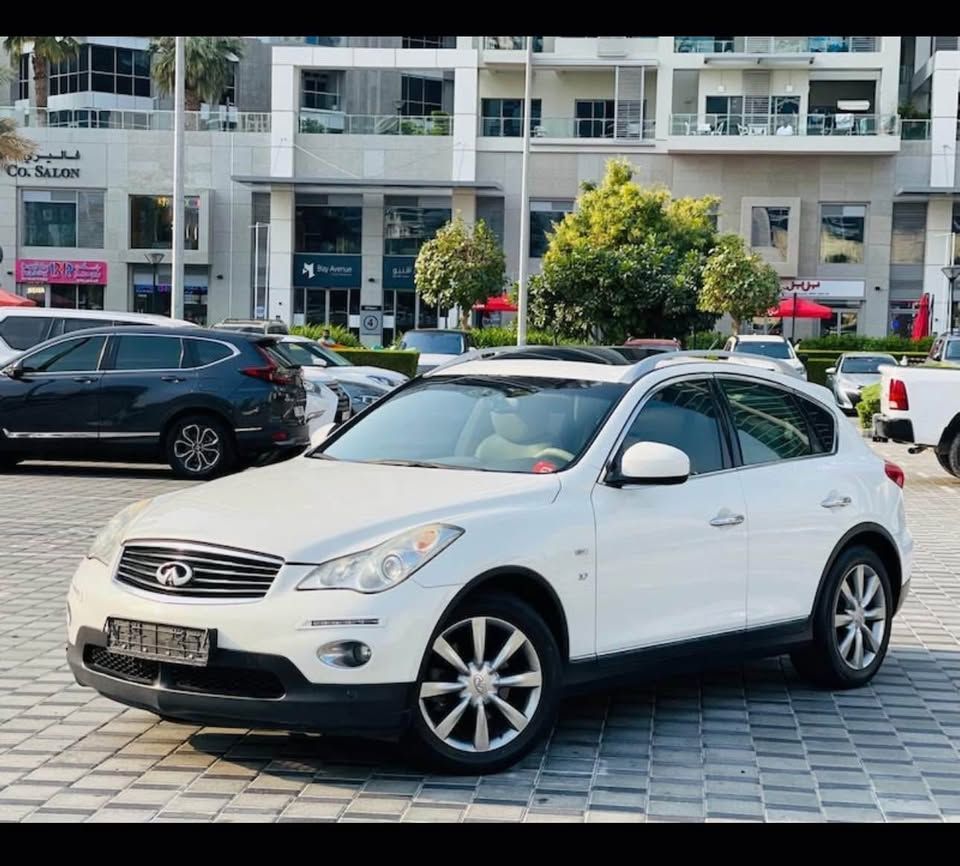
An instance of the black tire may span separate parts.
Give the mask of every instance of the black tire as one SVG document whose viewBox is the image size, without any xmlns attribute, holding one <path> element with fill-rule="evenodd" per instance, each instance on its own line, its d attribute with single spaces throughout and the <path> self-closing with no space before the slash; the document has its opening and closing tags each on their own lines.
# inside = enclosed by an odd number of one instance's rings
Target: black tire
<svg viewBox="0 0 960 866">
<path fill-rule="evenodd" d="M 937 459 L 943 469 L 955 477 L 960 477 L 960 434 L 957 434 L 942 452 L 939 448 L 936 452 Z"/>
<path fill-rule="evenodd" d="M 791 654 L 792 663 L 802 676 L 820 685 L 834 689 L 859 688 L 869 682 L 883 663 L 889 642 L 894 606 L 894 599 L 886 565 L 873 549 L 858 545 L 844 551 L 831 568 L 813 616 L 813 643 Z M 867 615 L 865 620 L 856 613 L 848 624 L 835 626 L 835 616 L 846 616 L 849 604 L 840 587 L 849 579 L 856 582 L 856 569 L 864 566 L 863 585 L 867 591 L 872 578 L 870 571 L 879 579 L 879 587 L 861 608 Z M 862 648 L 861 667 L 855 664 L 858 641 Z M 881 611 L 877 605 L 882 592 L 883 616 L 877 619 L 871 618 Z M 882 624 L 882 634 L 878 635 L 875 626 Z M 876 649 L 871 648 L 871 639 Z"/>
<path fill-rule="evenodd" d="M 205 414 L 190 414 L 177 419 L 168 430 L 165 443 L 166 458 L 175 475 L 180 478 L 196 480 L 206 480 L 231 472 L 236 463 L 236 451 L 233 440 L 233 433 L 224 423 L 214 416 Z"/>
<path fill-rule="evenodd" d="M 553 722 L 560 694 L 562 663 L 556 639 L 540 615 L 527 604 L 510 595 L 490 592 L 466 599 L 438 626 L 425 653 L 415 691 L 410 736 L 414 746 L 426 762 L 443 771 L 475 775 L 496 772 L 514 764 L 529 752 Z M 457 682 L 455 669 L 434 652 L 437 639 L 445 635 L 450 638 L 450 644 L 470 667 L 470 682 L 457 691 L 421 699 L 421 687 L 427 682 Z M 487 666 L 477 669 L 475 665 L 473 635 L 470 625 L 461 623 L 484 617 L 486 624 L 483 659 L 492 663 L 509 640 L 510 629 L 516 629 L 527 638 L 499 668 L 491 683 Z M 464 699 L 468 690 L 475 699 L 483 700 L 484 724 L 492 747 L 487 751 L 470 751 L 450 745 L 450 741 L 475 742 L 479 728 L 476 705 L 471 699 L 445 741 L 435 730 Z M 540 676 L 539 695 L 535 694 L 537 686 L 497 687 L 496 678 L 534 672 L 538 663 Z M 498 708 L 499 703 L 509 703 L 513 710 L 528 711 L 528 720 L 519 731 L 507 722 L 507 715 Z M 425 713 L 433 720 L 428 723 Z M 501 745 L 493 745 L 499 738 Z"/>
<path fill-rule="evenodd" d="M 5 472 L 12 471 L 21 462 L 22 458 L 8 455 L 0 455 L 0 472 Z"/>
</svg>

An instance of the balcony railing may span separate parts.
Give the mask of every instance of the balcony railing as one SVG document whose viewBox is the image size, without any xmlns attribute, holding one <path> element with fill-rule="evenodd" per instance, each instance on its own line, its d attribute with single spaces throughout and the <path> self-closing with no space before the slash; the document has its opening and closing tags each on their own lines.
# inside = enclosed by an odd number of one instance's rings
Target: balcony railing
<svg viewBox="0 0 960 866">
<path fill-rule="evenodd" d="M 899 118 L 895 115 L 812 114 L 805 115 L 791 114 L 676 114 L 671 116 L 671 135 L 678 136 L 828 136 L 871 136 L 899 134 Z"/>
<path fill-rule="evenodd" d="M 634 140 L 653 139 L 655 134 L 655 119 L 649 118 L 644 120 L 623 118 L 613 119 L 585 119 L 564 117 L 566 118 L 544 118 L 534 121 L 532 132 L 533 138 L 570 139 L 599 139 Z"/>
<path fill-rule="evenodd" d="M 35 109 L 23 110 L 10 107 L 1 107 L 0 117 L 12 117 L 19 126 L 28 127 L 108 129 L 154 131 L 172 131 L 174 127 L 174 111 L 140 111 L 87 109 L 55 110 Z M 271 114 L 267 112 L 241 112 L 225 109 L 184 113 L 184 127 L 186 131 L 223 131 L 256 133 L 271 132 Z"/>
<path fill-rule="evenodd" d="M 336 113 L 320 114 L 309 112 L 301 112 L 299 116 L 299 132 L 303 134 L 395 135 L 420 136 L 424 135 L 447 136 L 452 135 L 452 118 L 447 115 L 415 116 L 385 115 L 352 115 Z"/>
<path fill-rule="evenodd" d="M 674 49 L 676 53 L 698 53 L 702 54 L 731 53 L 760 54 L 853 53 L 874 52 L 879 50 L 879 38 L 871 36 L 799 36 L 790 37 L 768 36 L 722 37 L 676 36 Z"/>
<path fill-rule="evenodd" d="M 524 50 L 526 47 L 526 36 L 485 36 L 481 38 L 484 50 Z M 533 36 L 533 49 L 534 53 L 539 53 L 543 51 L 543 36 Z"/>
</svg>

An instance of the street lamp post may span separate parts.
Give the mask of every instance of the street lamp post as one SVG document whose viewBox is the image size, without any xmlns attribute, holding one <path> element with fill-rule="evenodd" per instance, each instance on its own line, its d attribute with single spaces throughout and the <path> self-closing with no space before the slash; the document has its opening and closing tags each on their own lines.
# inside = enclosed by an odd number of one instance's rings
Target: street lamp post
<svg viewBox="0 0 960 866">
<path fill-rule="evenodd" d="M 145 253 L 145 258 L 152 266 L 153 303 L 156 304 L 157 286 L 157 276 L 159 264 L 163 261 L 164 255 L 162 252 Z M 153 309 L 149 312 L 155 312 Z"/>
<path fill-rule="evenodd" d="M 960 275 L 960 265 L 950 265 L 942 268 L 942 272 L 948 281 L 948 289 L 946 319 L 946 333 L 952 333 L 953 329 L 953 308 L 954 286 L 956 280 Z"/>
</svg>

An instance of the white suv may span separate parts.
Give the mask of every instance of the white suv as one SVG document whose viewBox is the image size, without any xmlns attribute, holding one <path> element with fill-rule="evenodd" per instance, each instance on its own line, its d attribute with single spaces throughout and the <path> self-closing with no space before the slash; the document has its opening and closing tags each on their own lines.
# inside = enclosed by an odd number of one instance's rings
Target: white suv
<svg viewBox="0 0 960 866">
<path fill-rule="evenodd" d="M 909 589 L 912 541 L 904 520 L 901 470 L 877 457 L 836 409 L 829 391 L 776 372 L 776 363 L 720 353 L 670 353 L 625 366 L 530 358 L 519 351 L 469 355 L 394 390 L 300 458 L 128 506 L 103 529 L 74 575 L 68 598 L 68 659 L 77 681 L 121 702 L 194 723 L 384 735 L 407 732 L 432 761 L 464 773 L 493 771 L 516 762 L 548 727 L 562 693 L 628 673 L 657 672 L 754 655 L 789 653 L 800 672 L 833 688 L 869 683 L 885 657 L 893 618 Z"/>
<path fill-rule="evenodd" d="M 729 338 L 724 349 L 729 352 L 746 354 L 770 358 L 780 361 L 785 365 L 784 372 L 802 379 L 807 380 L 806 368 L 797 355 L 793 345 L 782 336 L 772 335 L 755 334 L 751 335 L 735 335 Z"/>
</svg>

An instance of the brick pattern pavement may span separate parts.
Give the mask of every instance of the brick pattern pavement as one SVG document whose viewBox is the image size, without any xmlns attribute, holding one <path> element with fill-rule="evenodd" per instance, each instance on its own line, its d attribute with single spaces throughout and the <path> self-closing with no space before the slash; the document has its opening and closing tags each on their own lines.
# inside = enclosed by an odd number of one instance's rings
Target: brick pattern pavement
<svg viewBox="0 0 960 866">
<path fill-rule="evenodd" d="M 567 702 L 552 736 L 519 766 L 499 775 L 477 778 L 426 775 L 390 745 L 261 731 L 193 727 L 161 722 L 148 712 L 127 709 L 75 684 L 64 659 L 64 599 L 71 573 L 94 534 L 113 513 L 134 500 L 183 487 L 162 469 L 28 464 L 15 474 L 0 476 L 0 511 L 5 517 L 0 543 L 0 821 L 321 821 L 580 822 L 609 821 L 957 821 L 960 817 L 960 635 L 960 481 L 944 474 L 930 454 L 908 456 L 900 446 L 876 446 L 907 470 L 907 508 L 918 546 L 912 593 L 894 626 L 889 656 L 870 688 L 837 694 L 812 689 L 798 679 L 787 659 L 768 659 L 739 668 L 670 679 Z"/>
</svg>

